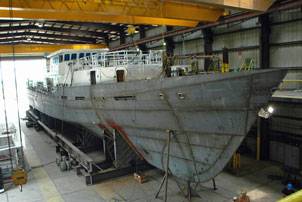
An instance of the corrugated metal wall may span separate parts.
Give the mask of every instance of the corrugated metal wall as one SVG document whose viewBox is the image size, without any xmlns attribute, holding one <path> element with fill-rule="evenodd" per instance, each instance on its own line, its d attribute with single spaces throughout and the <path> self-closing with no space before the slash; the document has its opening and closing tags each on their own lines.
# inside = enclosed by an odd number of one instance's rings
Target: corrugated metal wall
<svg viewBox="0 0 302 202">
<path fill-rule="evenodd" d="M 270 62 L 272 67 L 297 67 L 302 68 L 302 59 L 301 55 L 302 49 L 301 43 L 302 39 L 302 14 L 300 9 L 293 10 L 277 13 L 271 16 L 271 20 L 273 24 L 271 31 L 271 44 L 272 42 L 271 51 L 271 58 Z M 289 22 L 285 23 L 278 24 L 281 22 Z"/>
<path fill-rule="evenodd" d="M 302 47 L 301 43 L 302 39 L 302 14 L 300 8 L 288 11 L 276 12 L 270 15 L 270 20 L 272 24 L 271 29 L 271 45 L 270 52 L 271 56 L 270 61 L 271 67 L 283 68 L 284 67 L 302 67 L 302 56 L 301 58 Z M 259 56 L 259 45 L 260 25 L 257 17 L 249 20 L 216 27 L 212 29 L 214 36 L 213 49 L 216 54 L 220 55 L 222 48 L 226 47 L 230 49 L 230 68 L 236 68 L 240 67 L 246 58 L 250 58 L 254 60 L 256 67 L 260 67 Z M 174 51 L 175 55 L 203 53 L 204 51 L 204 43 L 202 31 L 199 31 L 174 37 L 175 47 Z M 157 35 L 166 31 L 168 29 L 164 26 L 157 26 L 159 27 L 148 28 L 146 32 L 146 37 Z M 149 49 L 163 49 L 163 40 L 159 41 L 146 44 Z M 133 36 L 126 36 L 126 42 L 131 42 L 139 39 L 139 32 Z M 114 47 L 119 45 L 119 39 L 110 43 L 110 47 Z"/>
</svg>

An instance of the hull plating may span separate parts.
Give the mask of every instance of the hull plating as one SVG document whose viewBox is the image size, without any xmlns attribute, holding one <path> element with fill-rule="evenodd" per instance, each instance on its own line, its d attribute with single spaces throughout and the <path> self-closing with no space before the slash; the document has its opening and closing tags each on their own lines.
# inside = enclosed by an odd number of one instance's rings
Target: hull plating
<svg viewBox="0 0 302 202">
<path fill-rule="evenodd" d="M 117 130 L 128 139 L 135 148 L 148 162 L 161 169 L 165 169 L 166 154 L 167 130 L 172 130 L 176 132 L 171 141 L 171 151 L 169 168 L 173 175 L 188 181 L 206 181 L 214 177 L 221 172 L 246 135 L 256 118 L 258 110 L 266 105 L 272 93 L 272 88 L 277 87 L 285 75 L 286 71 L 276 70 L 266 70 L 262 71 L 178 77 L 153 80 L 145 80 L 111 84 L 101 84 L 93 86 L 67 87 L 57 90 L 55 94 L 45 94 L 29 90 L 30 105 L 40 111 L 50 116 L 67 121 L 78 123 L 89 128 L 102 136 L 104 128 Z"/>
</svg>

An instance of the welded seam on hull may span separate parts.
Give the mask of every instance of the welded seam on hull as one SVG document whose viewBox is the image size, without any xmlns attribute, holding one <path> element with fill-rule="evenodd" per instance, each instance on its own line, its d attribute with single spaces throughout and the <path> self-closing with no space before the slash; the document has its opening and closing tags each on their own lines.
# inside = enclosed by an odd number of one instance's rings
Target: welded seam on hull
<svg viewBox="0 0 302 202">
<path fill-rule="evenodd" d="M 168 99 L 169 99 L 166 94 L 162 91 L 161 91 L 164 95 L 163 97 L 166 102 L 166 103 L 170 109 L 171 109 L 178 126 L 180 128 L 180 132 L 184 134 L 185 134 L 188 144 L 189 145 L 191 145 L 190 140 L 187 134 L 184 130 L 184 128 L 181 123 L 179 119 L 175 110 L 171 104 Z M 194 167 L 195 172 L 198 178 L 199 178 L 198 172 L 197 168 L 193 151 L 191 147 L 189 147 L 190 153 Z M 164 155 L 163 150 L 162 155 L 162 166 L 164 169 L 163 157 Z M 185 154 L 183 151 L 182 145 L 181 147 L 181 151 Z M 181 145 L 180 143 L 179 145 Z M 199 179 L 198 180 L 199 182 Z"/>
<path fill-rule="evenodd" d="M 211 166 L 205 170 L 204 169 L 202 173 L 199 174 L 201 174 L 209 171 L 209 169 L 213 168 L 215 166 L 216 166 L 217 163 L 223 154 L 223 152 L 220 153 L 220 154 L 213 163 L 212 165 L 211 163 Z M 229 147 L 229 146 L 233 140 L 235 136 L 231 136 L 231 137 L 225 147 L 225 149 Z M 251 93 L 252 93 L 250 89 L 249 94 L 249 96 L 247 100 L 249 100 L 250 103 Z M 250 79 L 248 80 L 252 80 L 252 75 L 250 75 Z M 249 105 L 250 104 L 246 105 L 249 106 Z M 246 125 L 245 128 L 247 127 Z M 219 174 L 218 172 L 217 174 Z M 213 177 L 215 177 L 214 175 Z M 250 88 L 251 90 L 251 87 Z"/>
<path fill-rule="evenodd" d="M 252 87 L 253 75 L 250 75 L 249 82 L 250 83 L 249 88 L 249 92 L 247 100 L 246 105 L 249 106 L 251 101 L 252 95 Z M 221 153 L 214 163 L 213 163 L 211 167 L 210 167 L 206 170 L 204 171 L 208 171 L 210 168 L 214 167 L 223 154 L 223 152 L 221 152 Z M 249 114 L 247 110 L 246 112 L 245 129 L 245 134 L 247 134 L 247 128 L 248 116 Z M 228 148 L 231 143 L 235 137 L 236 136 L 231 136 L 231 137 L 228 142 L 225 148 Z M 217 175 L 219 174 L 218 172 Z"/>
<path fill-rule="evenodd" d="M 249 98 L 248 96 L 247 101 L 246 106 L 250 106 L 251 105 L 251 101 L 253 90 L 253 75 L 251 75 L 251 77 L 249 81 L 249 88 L 250 86 L 249 93 Z M 247 125 L 248 123 L 249 113 L 247 110 L 246 114 L 245 125 L 245 134 L 247 134 L 248 130 Z"/>
</svg>

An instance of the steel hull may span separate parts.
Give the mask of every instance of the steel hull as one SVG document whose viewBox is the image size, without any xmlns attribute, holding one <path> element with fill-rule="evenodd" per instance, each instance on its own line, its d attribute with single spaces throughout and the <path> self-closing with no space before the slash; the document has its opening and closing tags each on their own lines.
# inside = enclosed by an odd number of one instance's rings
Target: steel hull
<svg viewBox="0 0 302 202">
<path fill-rule="evenodd" d="M 151 80 L 145 80 L 108 84 L 101 84 L 93 86 L 63 87 L 52 94 L 48 94 L 29 90 L 30 105 L 41 112 L 59 119 L 80 124 L 92 130 L 101 136 L 104 129 L 117 130 L 125 137 L 138 153 L 144 157 L 149 163 L 161 169 L 165 169 L 165 163 L 166 159 L 168 130 L 172 130 L 176 133 L 171 140 L 171 151 L 169 168 L 173 175 L 188 181 L 206 181 L 214 177 L 221 172 L 248 132 L 255 120 L 259 109 L 266 106 L 272 93 L 272 88 L 277 87 L 287 72 L 280 70 L 260 70 L 262 71 L 177 77 Z"/>
</svg>

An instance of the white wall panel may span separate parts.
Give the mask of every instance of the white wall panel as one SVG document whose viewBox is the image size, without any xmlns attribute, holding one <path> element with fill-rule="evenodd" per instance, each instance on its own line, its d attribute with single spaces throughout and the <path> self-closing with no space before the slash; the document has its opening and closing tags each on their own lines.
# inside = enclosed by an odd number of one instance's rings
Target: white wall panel
<svg viewBox="0 0 302 202">
<path fill-rule="evenodd" d="M 161 33 L 166 32 L 166 27 L 164 26 L 158 26 L 156 27 L 155 27 L 151 29 L 146 30 L 146 37 L 149 37 L 157 35 Z"/>
<path fill-rule="evenodd" d="M 224 48 L 224 47 L 231 48 L 236 48 L 250 46 L 254 46 L 259 44 L 259 31 L 257 28 L 256 30 L 252 30 L 240 32 L 229 34 L 223 35 L 219 35 L 214 37 L 213 50 L 220 50 Z"/>
<path fill-rule="evenodd" d="M 139 40 L 140 38 L 139 34 L 133 34 L 135 35 L 127 36 L 125 40 L 127 44 L 128 43 L 129 43 L 133 41 Z"/>
<path fill-rule="evenodd" d="M 185 41 L 184 43 L 180 42 L 175 44 L 175 48 L 174 53 L 176 55 L 180 55 L 191 54 L 204 52 L 204 43 L 202 39 L 197 39 L 195 40 Z"/>
<path fill-rule="evenodd" d="M 270 52 L 271 56 L 270 61 L 270 66 L 273 67 L 281 67 L 279 68 L 288 67 L 302 67 L 302 46 L 300 45 L 296 45 L 298 46 L 288 46 L 280 47 L 282 46 L 271 47 Z"/>
<path fill-rule="evenodd" d="M 284 42 L 297 41 L 302 40 L 302 20 L 300 21 L 289 23 L 272 26 L 271 30 L 271 43 L 280 43 Z"/>
<path fill-rule="evenodd" d="M 115 47 L 119 45 L 120 45 L 120 40 L 118 39 L 119 40 L 111 41 L 109 44 L 109 48 Z"/>
<path fill-rule="evenodd" d="M 286 21 L 295 19 L 302 18 L 302 15 L 301 8 L 295 8 L 297 9 L 285 10 L 281 12 L 276 13 L 272 15 L 270 15 L 270 21 L 274 23 L 275 22 Z"/>
<path fill-rule="evenodd" d="M 245 21 L 241 23 L 236 22 L 231 24 L 229 24 L 218 26 L 214 28 L 213 27 L 213 32 L 216 33 L 222 33 L 226 31 L 233 31 L 248 28 L 258 26 L 258 20 L 259 19 L 255 18 L 253 19 L 252 19 Z"/>
</svg>

